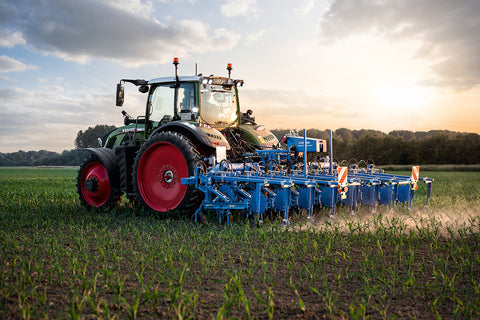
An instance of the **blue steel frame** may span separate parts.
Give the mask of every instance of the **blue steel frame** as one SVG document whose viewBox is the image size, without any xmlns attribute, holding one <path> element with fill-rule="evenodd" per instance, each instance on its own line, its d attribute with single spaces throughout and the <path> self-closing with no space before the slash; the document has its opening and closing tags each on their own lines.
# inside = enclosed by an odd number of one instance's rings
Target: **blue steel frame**
<svg viewBox="0 0 480 320">
<path fill-rule="evenodd" d="M 339 183 L 336 165 L 331 160 L 327 170 L 318 163 L 307 163 L 307 138 L 304 130 L 304 139 L 302 144 L 304 154 L 302 170 L 296 170 L 291 164 L 293 160 L 288 150 L 257 150 L 252 154 L 247 154 L 245 158 L 256 158 L 261 160 L 232 164 L 224 161 L 206 170 L 196 167 L 194 176 L 180 179 L 182 184 L 191 184 L 204 193 L 205 197 L 194 216 L 196 221 L 201 212 L 210 210 L 217 212 L 220 224 L 225 217 L 228 226 L 232 211 L 239 211 L 244 213 L 246 217 L 254 216 L 257 223 L 261 222 L 262 215 L 269 210 L 280 212 L 283 216 L 283 225 L 289 224 L 289 212 L 293 209 L 307 209 L 307 218 L 313 221 L 313 209 L 315 205 L 329 208 L 331 217 L 335 215 L 335 209 L 338 204 L 350 206 L 352 213 L 356 212 L 359 203 L 370 206 L 372 211 L 376 211 L 377 205 L 387 205 L 394 210 L 396 203 L 406 204 L 410 210 L 415 191 L 416 181 L 412 181 L 412 177 L 397 175 L 385 174 L 371 166 L 361 169 L 350 167 L 348 173 L 347 183 Z M 426 206 L 428 206 L 433 179 L 427 178 L 420 178 L 427 186 Z M 279 166 L 280 162 L 288 165 Z M 330 147 L 332 141 L 330 137 Z"/>
</svg>

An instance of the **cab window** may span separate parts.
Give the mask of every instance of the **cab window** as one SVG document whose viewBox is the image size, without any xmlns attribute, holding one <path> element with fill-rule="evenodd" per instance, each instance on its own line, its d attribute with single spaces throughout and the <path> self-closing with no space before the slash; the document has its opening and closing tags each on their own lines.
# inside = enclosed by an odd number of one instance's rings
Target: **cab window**
<svg viewBox="0 0 480 320">
<path fill-rule="evenodd" d="M 194 83 L 182 83 L 179 87 L 175 87 L 173 83 L 157 85 L 154 89 L 149 98 L 148 109 L 149 120 L 160 122 L 165 116 L 169 116 L 173 118 L 180 118 L 181 110 L 187 110 L 192 112 L 196 112 L 195 103 L 195 88 Z M 177 105 L 177 113 L 175 116 L 175 100 Z M 178 99 L 174 99 L 176 95 Z"/>
</svg>

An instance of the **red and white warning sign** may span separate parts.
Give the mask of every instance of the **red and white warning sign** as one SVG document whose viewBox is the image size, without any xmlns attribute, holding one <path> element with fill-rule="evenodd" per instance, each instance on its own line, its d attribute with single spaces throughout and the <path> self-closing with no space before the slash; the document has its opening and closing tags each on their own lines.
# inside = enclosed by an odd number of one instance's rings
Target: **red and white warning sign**
<svg viewBox="0 0 480 320">
<path fill-rule="evenodd" d="M 411 177 L 412 181 L 417 182 L 419 178 L 419 170 L 420 166 L 413 166 L 412 169 L 412 173 Z"/>
<path fill-rule="evenodd" d="M 412 170 L 411 181 L 412 179 L 411 188 L 413 190 L 417 190 L 418 188 L 417 182 L 419 178 L 419 166 L 414 166 L 413 165 Z"/>
<path fill-rule="evenodd" d="M 347 181 L 347 167 L 340 167 L 339 165 L 338 170 L 338 183 L 342 185 L 346 183 Z"/>
</svg>

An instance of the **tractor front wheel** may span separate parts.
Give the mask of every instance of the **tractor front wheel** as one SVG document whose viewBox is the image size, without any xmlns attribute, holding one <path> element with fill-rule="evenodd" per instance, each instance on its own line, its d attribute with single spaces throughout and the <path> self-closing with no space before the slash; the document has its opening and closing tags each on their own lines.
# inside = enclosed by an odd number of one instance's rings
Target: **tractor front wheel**
<svg viewBox="0 0 480 320">
<path fill-rule="evenodd" d="M 120 200 L 121 194 L 118 186 L 111 184 L 106 168 L 93 153 L 80 167 L 77 178 L 77 190 L 82 205 L 88 209 L 95 208 L 101 209 L 106 208 L 111 208 L 117 205 Z"/>
<path fill-rule="evenodd" d="M 195 165 L 198 161 L 199 155 L 196 149 L 191 142 L 181 135 L 174 132 L 161 132 L 149 138 L 140 149 L 135 160 L 133 175 L 135 191 L 137 199 L 145 208 L 161 213 L 174 210 L 181 215 L 185 215 L 194 211 L 199 206 L 201 199 L 201 193 L 192 186 L 181 184 L 181 178 L 185 178 L 193 175 Z"/>
</svg>

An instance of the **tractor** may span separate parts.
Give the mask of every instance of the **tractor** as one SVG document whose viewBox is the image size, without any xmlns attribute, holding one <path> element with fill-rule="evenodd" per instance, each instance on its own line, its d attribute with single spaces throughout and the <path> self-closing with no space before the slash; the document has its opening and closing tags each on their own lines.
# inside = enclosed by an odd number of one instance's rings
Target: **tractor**
<svg viewBox="0 0 480 320">
<path fill-rule="evenodd" d="M 247 219 L 253 218 L 259 223 L 266 217 L 281 216 L 284 225 L 289 224 L 289 212 L 306 212 L 307 218 L 313 221 L 314 211 L 327 209 L 333 217 L 337 206 L 346 206 L 355 214 L 359 205 L 368 206 L 373 213 L 380 204 L 394 209 L 398 203 L 411 208 L 413 198 L 418 188 L 417 181 L 426 183 L 426 206 L 429 202 L 433 179 L 419 177 L 419 166 L 413 166 L 411 176 L 386 174 L 371 161 L 333 162 L 333 138 L 330 130 L 329 155 L 320 155 L 327 152 L 326 140 L 307 138 L 305 129 L 302 138 L 295 131 L 283 137 L 281 145 L 278 139 L 262 125 L 257 124 L 251 110 L 241 113 L 237 89 L 243 86 L 243 80 L 231 79 L 232 65 L 227 65 L 228 77 L 195 75 L 191 76 L 178 76 L 178 59 L 174 58 L 175 76 L 147 80 L 121 79 L 116 89 L 116 106 L 122 106 L 124 102 L 124 83 L 134 84 L 141 93 L 148 93 L 145 115 L 132 118 L 123 110 L 124 124 L 98 140 L 99 148 L 86 148 L 91 154 L 80 167 L 77 179 L 77 189 L 82 205 L 88 208 L 109 209 L 118 205 L 123 195 L 150 211 L 162 214 L 172 212 L 180 216 L 193 215 L 195 221 L 204 220 L 204 212 L 217 212 L 220 221 L 228 222 L 232 213 L 243 213 Z"/>
<path fill-rule="evenodd" d="M 116 96 L 116 104 L 119 108 L 124 104 L 125 83 L 136 85 L 141 93 L 147 93 L 145 115 L 132 118 L 123 110 L 124 125 L 114 130 L 98 140 L 99 147 L 86 149 L 91 153 L 78 170 L 77 189 L 81 203 L 87 208 L 108 209 L 117 206 L 123 195 L 151 211 L 163 214 L 169 211 L 182 215 L 191 214 L 201 205 L 203 195 L 194 185 L 181 183 L 182 179 L 193 176 L 195 169 L 201 162 L 211 164 L 226 159 L 233 162 L 241 161 L 243 154 L 257 150 L 273 149 L 279 146 L 279 142 L 275 136 L 262 125 L 257 124 L 251 110 L 242 113 L 238 96 L 238 88 L 243 86 L 243 80 L 231 79 L 232 64 L 227 65 L 228 76 L 224 77 L 196 75 L 192 76 L 178 76 L 178 58 L 174 58 L 175 76 L 158 78 L 148 81 L 140 79 L 121 79 L 117 85 Z"/>
</svg>

